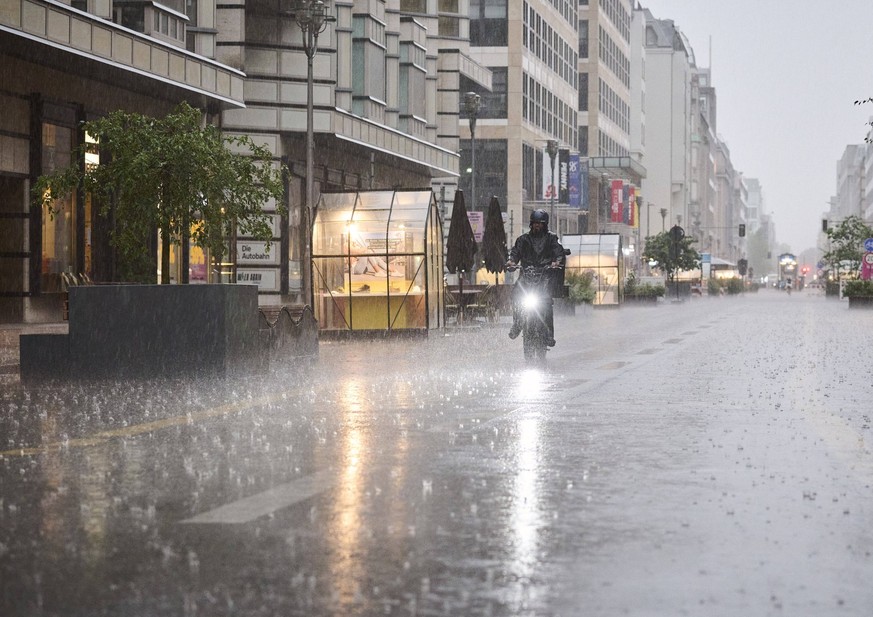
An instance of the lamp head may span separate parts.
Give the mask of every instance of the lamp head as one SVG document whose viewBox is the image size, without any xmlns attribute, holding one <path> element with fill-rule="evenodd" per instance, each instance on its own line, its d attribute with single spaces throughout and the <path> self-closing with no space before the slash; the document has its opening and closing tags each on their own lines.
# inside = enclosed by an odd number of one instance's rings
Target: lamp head
<svg viewBox="0 0 873 617">
<path fill-rule="evenodd" d="M 546 151 L 550 157 L 550 158 L 554 159 L 558 152 L 558 141 L 551 139 L 547 141 Z"/>
<path fill-rule="evenodd" d="M 473 91 L 465 93 L 464 98 L 464 104 L 466 113 L 471 117 L 475 117 L 478 113 L 481 103 L 481 96 Z"/>
</svg>

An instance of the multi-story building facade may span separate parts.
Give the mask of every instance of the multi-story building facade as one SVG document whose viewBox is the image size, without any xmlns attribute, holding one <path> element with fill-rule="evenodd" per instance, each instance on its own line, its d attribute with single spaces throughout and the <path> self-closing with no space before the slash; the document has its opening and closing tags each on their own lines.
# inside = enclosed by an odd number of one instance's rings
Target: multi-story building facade
<svg viewBox="0 0 873 617">
<path fill-rule="evenodd" d="M 717 202 L 716 231 L 713 254 L 720 258 L 735 263 L 739 259 L 745 256 L 745 236 L 739 237 L 739 225 L 746 223 L 745 218 L 747 195 L 747 189 L 741 173 L 734 168 L 726 142 L 719 140 L 717 148 L 716 161 L 717 191 Z"/>
<path fill-rule="evenodd" d="M 716 95 L 715 89 L 711 84 L 711 73 L 709 69 L 695 68 L 692 77 L 692 88 L 691 179 L 689 199 L 689 217 L 687 223 L 687 230 L 697 241 L 696 248 L 699 252 L 712 254 L 718 232 L 717 218 L 718 198 L 718 185 L 716 177 L 717 120 Z"/>
<path fill-rule="evenodd" d="M 646 20 L 645 44 L 646 50 L 647 117 L 645 166 L 647 176 L 642 182 L 643 196 L 655 207 L 642 209 L 641 215 L 643 226 L 659 232 L 683 221 L 689 222 L 690 187 L 692 159 L 692 128 L 694 124 L 691 100 L 695 61 L 692 48 L 683 34 L 671 20 L 658 20 L 645 8 Z M 649 215 L 659 217 L 656 223 L 648 220 Z"/>
<path fill-rule="evenodd" d="M 77 133 L 78 121 L 120 109 L 161 116 L 184 100 L 203 110 L 206 121 L 219 124 L 225 133 L 250 135 L 288 167 L 287 217 L 273 216 L 274 248 L 270 251 L 252 251 L 250 260 L 240 263 L 240 246 L 252 243 L 238 237 L 231 253 L 230 275 L 258 282 L 262 304 L 305 300 L 301 291 L 304 230 L 310 210 L 305 189 L 308 77 L 304 38 L 295 16 L 296 3 L 259 0 L 230 4 L 209 0 L 171 0 L 159 4 L 135 0 L 74 0 L 70 6 L 49 0 L 8 0 L 0 8 L 0 94 L 5 112 L 0 133 L 0 180 L 5 190 L 2 211 L 4 231 L 0 255 L 0 318 L 11 322 L 61 318 L 62 273 L 84 273 L 94 280 L 114 280 L 107 228 L 82 195 L 61 206 L 62 216 L 30 215 L 29 187 L 40 174 L 69 163 L 82 136 Z M 312 67 L 314 203 L 322 190 L 456 186 L 459 173 L 459 116 L 461 79 L 489 92 L 493 76 L 468 54 L 471 2 L 428 0 L 338 0 L 325 3 L 330 22 L 320 36 Z M 489 32 L 493 14 L 490 8 L 477 30 Z M 276 214 L 279 204 L 271 203 L 265 209 Z"/>
<path fill-rule="evenodd" d="M 0 322 L 59 320 L 62 316 L 63 294 L 68 276 L 84 274 L 96 280 L 113 280 L 115 263 L 108 220 L 98 216 L 87 195 L 77 194 L 56 203 L 56 212 L 32 206 L 31 189 L 37 177 L 75 162 L 77 150 L 85 138 L 80 123 L 118 109 L 152 115 L 164 115 L 183 100 L 203 110 L 206 122 L 218 122 L 222 111 L 241 108 L 244 103 L 244 73 L 213 58 L 217 26 L 214 0 L 147 2 L 99 0 L 75 0 L 67 3 L 43 0 L 3 0 L 0 9 L 0 157 Z"/>
<path fill-rule="evenodd" d="M 869 142 L 864 144 L 848 145 L 836 165 L 836 194 L 830 198 L 828 211 L 823 215 L 823 224 L 818 239 L 818 249 L 823 252 L 831 250 L 826 230 L 837 226 L 848 217 L 855 216 L 862 218 L 868 225 L 873 223 L 873 176 L 873 148 Z"/>
<path fill-rule="evenodd" d="M 645 132 L 648 76 L 645 49 L 643 43 L 643 18 L 636 14 L 635 3 L 630 0 L 590 0 L 579 4 L 579 136 L 578 147 L 581 157 L 586 160 L 589 174 L 588 215 L 586 227 L 588 233 L 619 233 L 625 250 L 635 252 L 631 262 L 638 261 L 640 234 L 636 207 L 623 206 L 627 216 L 617 215 L 614 204 L 622 199 L 613 193 L 617 190 L 634 195 L 634 200 L 640 203 L 647 199 L 641 187 L 646 171 L 643 159 L 647 137 Z"/>
<path fill-rule="evenodd" d="M 552 229 L 561 232 L 576 229 L 577 215 L 561 204 L 561 195 L 550 196 L 546 194 L 551 183 L 551 160 L 545 149 L 549 140 L 556 142 L 560 150 L 575 148 L 577 132 L 577 57 L 576 2 L 569 0 L 472 0 L 470 4 L 470 56 L 493 75 L 491 92 L 466 76 L 461 76 L 461 91 L 471 91 L 481 95 L 475 134 L 476 161 L 473 169 L 469 114 L 462 112 L 467 126 L 460 143 L 461 186 L 467 196 L 472 194 L 472 173 L 476 175 L 476 197 L 467 209 L 484 212 L 491 197 L 496 196 L 507 215 L 507 233 L 513 237 L 526 230 L 528 213 L 538 206 L 553 210 Z M 560 162 L 555 162 L 555 185 L 559 184 Z"/>
<path fill-rule="evenodd" d="M 472 84 L 489 92 L 492 76 L 467 54 L 471 27 L 484 27 L 468 17 L 476 7 L 467 0 L 446 3 L 435 0 L 334 0 L 327 9 L 335 19 L 318 38 L 319 51 L 313 56 L 314 203 L 322 191 L 379 188 L 425 188 L 434 183 L 451 188 L 459 175 L 459 116 L 462 88 Z M 290 220 L 277 222 L 277 239 L 281 248 L 278 259 L 249 265 L 252 270 L 262 271 L 261 300 L 266 303 L 295 299 L 306 272 L 304 248 L 311 204 L 306 204 L 307 61 L 301 29 L 287 7 L 272 0 L 250 0 L 242 5 L 218 5 L 223 26 L 219 33 L 219 58 L 246 72 L 245 108 L 223 114 L 223 130 L 255 135 L 292 169 L 288 192 Z"/>
<path fill-rule="evenodd" d="M 758 178 L 745 178 L 748 194 L 746 218 L 748 233 L 753 234 L 760 228 L 761 224 L 760 219 L 764 212 L 764 199 L 763 188 Z"/>
<path fill-rule="evenodd" d="M 865 217 L 866 172 L 869 147 L 866 143 L 862 145 L 850 145 L 845 148 L 843 155 L 837 163 L 836 173 L 837 185 L 836 200 L 832 206 L 829 218 L 832 223 L 837 224 L 850 216 Z"/>
</svg>

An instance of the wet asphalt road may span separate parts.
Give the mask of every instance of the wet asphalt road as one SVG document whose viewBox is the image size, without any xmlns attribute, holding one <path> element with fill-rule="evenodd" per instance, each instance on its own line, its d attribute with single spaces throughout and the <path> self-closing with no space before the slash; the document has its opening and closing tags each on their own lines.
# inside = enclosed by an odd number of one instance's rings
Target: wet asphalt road
<svg viewBox="0 0 873 617">
<path fill-rule="evenodd" d="M 708 298 L 654 307 L 587 310 L 557 320 L 558 342 L 545 367 L 529 369 L 521 363 L 521 341 L 508 341 L 505 327 L 421 340 L 322 343 L 320 361 L 242 380 L 24 388 L 6 381 L 0 393 L 0 616 L 430 616 L 867 616 L 873 614 L 872 314 L 814 294 L 767 291 L 738 298 Z"/>
</svg>

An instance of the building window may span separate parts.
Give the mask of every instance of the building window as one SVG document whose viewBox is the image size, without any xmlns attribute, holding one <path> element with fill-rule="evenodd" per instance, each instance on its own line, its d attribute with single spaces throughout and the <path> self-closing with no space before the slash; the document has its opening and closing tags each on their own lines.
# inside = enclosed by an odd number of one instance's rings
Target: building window
<svg viewBox="0 0 873 617">
<path fill-rule="evenodd" d="M 507 191 L 507 146 L 505 140 L 485 140 L 476 138 L 476 182 L 480 205 L 487 205 L 490 196 L 496 196 L 501 204 L 507 203 L 506 199 Z M 460 170 L 472 170 L 471 140 L 460 140 Z M 471 195 L 471 174 L 464 172 L 459 180 L 459 187 L 467 195 Z"/>
<path fill-rule="evenodd" d="M 535 164 L 536 158 L 534 148 L 526 143 L 523 146 L 522 179 L 522 186 L 524 193 L 524 200 L 535 199 L 538 194 L 536 191 L 536 182 L 537 176 Z"/>
<path fill-rule="evenodd" d="M 130 6 L 116 6 L 113 12 L 113 20 L 122 26 L 138 32 L 144 32 L 145 16 L 145 9 L 144 5 L 134 5 Z M 158 14 L 155 12 L 155 30 L 158 30 Z"/>
<path fill-rule="evenodd" d="M 491 46 L 506 47 L 508 38 L 507 7 L 507 0 L 470 0 L 470 44 L 474 46 Z"/>
<path fill-rule="evenodd" d="M 49 212 L 49 207 L 44 205 L 42 215 L 41 244 L 40 290 L 44 293 L 58 293 L 64 291 L 63 274 L 76 272 L 75 249 L 76 212 L 75 193 L 73 195 L 57 200 L 52 204 L 53 212 Z M 74 140 L 74 133 L 72 129 L 45 122 L 42 128 L 42 174 L 48 174 L 70 166 L 73 160 Z"/>
<path fill-rule="evenodd" d="M 589 45 L 589 24 L 588 20 L 579 20 L 579 47 L 578 52 L 579 58 L 589 58 L 589 53 L 588 49 Z"/>
<path fill-rule="evenodd" d="M 400 70 L 399 102 L 402 115 L 413 116 L 424 119 L 426 115 L 426 98 L 420 94 L 426 91 L 426 53 L 423 48 L 411 42 L 402 42 L 400 46 L 401 55 Z"/>
<path fill-rule="evenodd" d="M 588 111 L 589 107 L 588 98 L 589 94 L 588 77 L 588 73 L 581 73 L 579 76 L 579 89 L 578 87 L 579 96 L 578 107 L 579 111 Z"/>
<path fill-rule="evenodd" d="M 353 97 L 358 98 L 374 99 L 382 104 L 386 101 L 385 86 L 386 81 L 385 56 L 385 25 L 368 15 L 354 16 L 353 25 L 352 62 L 353 66 Z M 368 115 L 356 106 L 354 111 L 364 116 Z"/>
<path fill-rule="evenodd" d="M 438 19 L 438 25 L 439 35 L 443 37 L 452 37 L 456 38 L 460 36 L 460 18 L 455 16 L 440 16 Z"/>
<path fill-rule="evenodd" d="M 400 4 L 400 8 L 401 12 L 426 13 L 426 8 L 427 0 L 401 0 Z"/>
</svg>

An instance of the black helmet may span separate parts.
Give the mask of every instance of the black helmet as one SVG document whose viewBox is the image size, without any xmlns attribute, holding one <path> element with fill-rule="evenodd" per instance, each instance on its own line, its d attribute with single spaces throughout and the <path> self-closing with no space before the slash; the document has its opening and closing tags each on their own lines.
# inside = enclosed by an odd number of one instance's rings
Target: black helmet
<svg viewBox="0 0 873 617">
<path fill-rule="evenodd" d="M 549 221 L 549 214 L 545 210 L 541 209 L 537 209 L 531 213 L 530 218 L 530 224 L 537 223 L 543 223 L 547 228 Z"/>
</svg>

